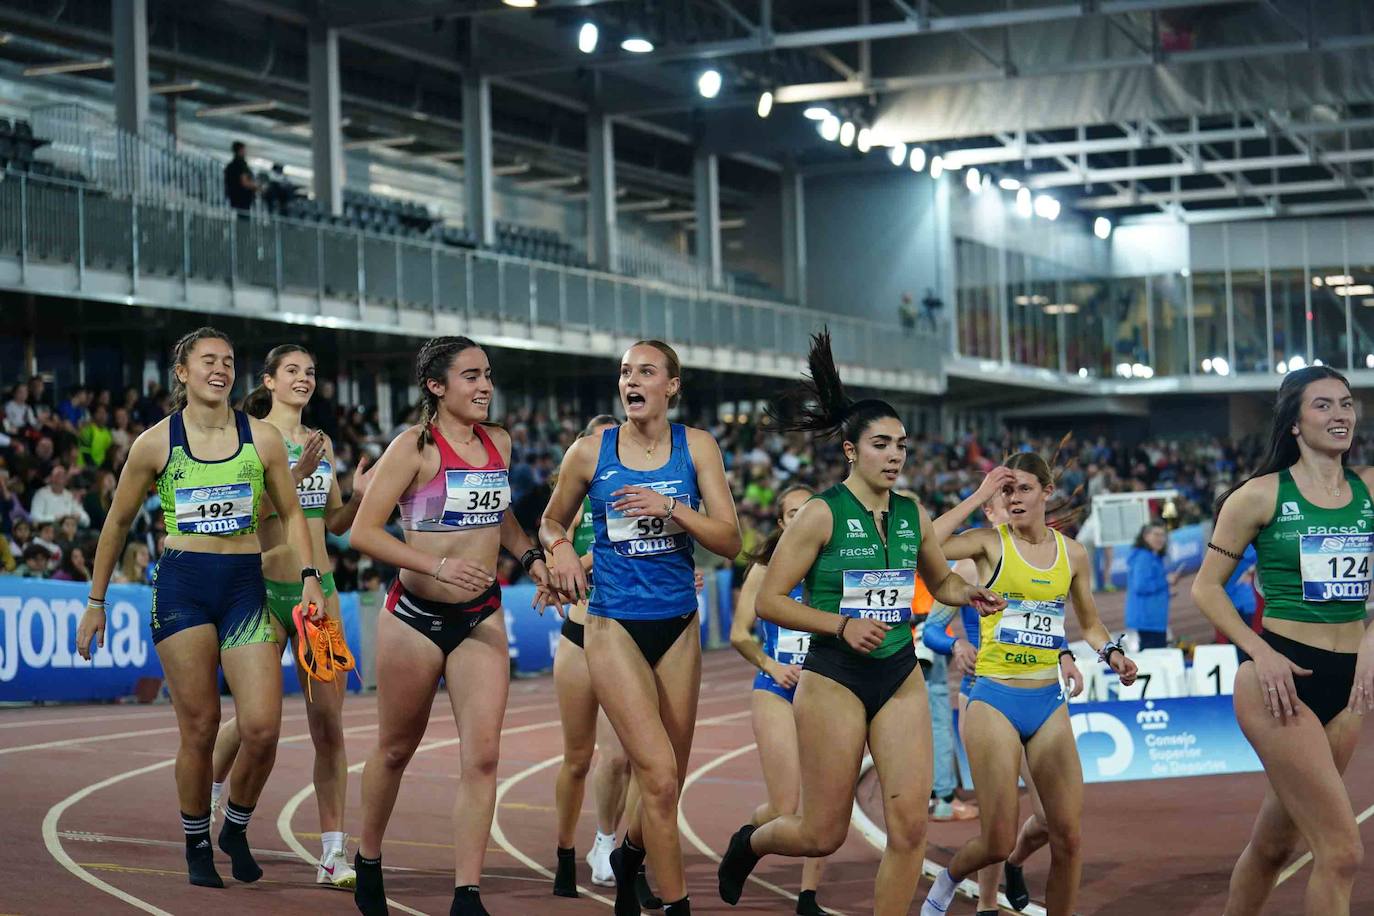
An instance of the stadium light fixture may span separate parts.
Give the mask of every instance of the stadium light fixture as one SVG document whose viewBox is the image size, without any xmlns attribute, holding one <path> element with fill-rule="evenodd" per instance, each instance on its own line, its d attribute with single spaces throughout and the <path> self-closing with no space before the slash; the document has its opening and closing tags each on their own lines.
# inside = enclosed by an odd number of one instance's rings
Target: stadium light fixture
<svg viewBox="0 0 1374 916">
<path fill-rule="evenodd" d="M 823 121 L 832 115 L 827 108 L 820 106 L 812 106 L 805 109 L 803 113 L 804 117 L 810 120 L 817 121 Z"/>
<path fill-rule="evenodd" d="M 1100 216 L 1094 220 L 1094 233 L 1096 237 L 1102 240 L 1106 240 L 1110 237 L 1112 230 L 1112 225 L 1110 219 Z"/>
<path fill-rule="evenodd" d="M 890 148 L 888 154 L 890 162 L 896 167 L 900 167 L 906 162 L 907 154 L 907 148 L 904 142 L 899 142 Z"/>
<path fill-rule="evenodd" d="M 857 129 L 852 121 L 845 121 L 842 125 L 839 132 L 839 141 L 842 146 L 848 147 L 854 144 Z"/>
<path fill-rule="evenodd" d="M 1230 374 L 1230 369 L 1228 361 L 1223 357 L 1219 355 L 1212 358 L 1211 363 L 1212 371 L 1221 376 L 1226 376 Z"/>
<path fill-rule="evenodd" d="M 1124 378 L 1130 378 L 1132 373 L 1132 367 L 1130 363 L 1123 362 L 1117 364 L 1115 367 L 1116 374 Z"/>
<path fill-rule="evenodd" d="M 153 94 L 162 94 L 164 95 L 195 91 L 202 87 L 199 80 L 186 80 L 188 81 L 170 82 L 150 85 L 149 92 Z"/>
<path fill-rule="evenodd" d="M 966 186 L 971 193 L 980 194 L 982 190 L 981 179 L 981 175 L 979 171 L 976 167 L 970 167 L 966 173 L 965 178 L 965 182 Z"/>
<path fill-rule="evenodd" d="M 1034 213 L 1033 206 L 1032 194 L 1029 188 L 1023 187 L 1017 191 L 1015 207 L 1015 212 L 1019 217 L 1027 219 L 1031 218 Z"/>
<path fill-rule="evenodd" d="M 1276 372 L 1279 374 L 1287 374 L 1288 368 L 1286 361 L 1280 360 L 1276 366 Z"/>
<path fill-rule="evenodd" d="M 932 178 L 936 179 L 940 178 L 944 171 L 945 167 L 943 159 L 939 154 L 932 158 L 930 168 L 930 173 Z"/>
<path fill-rule="evenodd" d="M 1086 379 L 1089 375 L 1087 367 L 1080 367 L 1077 372 L 1079 378 L 1082 378 Z"/>
<path fill-rule="evenodd" d="M 721 72 L 713 68 L 702 71 L 697 80 L 697 86 L 700 96 L 711 100 L 719 94 L 722 83 Z"/>
<path fill-rule="evenodd" d="M 1368 353 L 1365 358 L 1365 364 L 1367 369 L 1374 369 L 1374 353 Z"/>
<path fill-rule="evenodd" d="M 651 53 L 655 47 L 652 41 L 641 36 L 630 36 L 621 41 L 621 46 L 622 50 L 632 53 L 639 54 L 644 54 Z"/>
<path fill-rule="evenodd" d="M 870 151 L 873 145 L 872 134 L 872 130 L 868 127 L 863 127 L 858 130 L 856 138 L 856 146 L 859 152 L 866 153 Z M 1370 292 L 1374 292 L 1373 288 Z"/>
<path fill-rule="evenodd" d="M 923 148 L 919 147 L 913 147 L 910 153 L 909 164 L 911 170 L 918 173 L 923 171 L 926 165 L 927 155 Z"/>
<path fill-rule="evenodd" d="M 764 91 L 760 96 L 757 105 L 757 113 L 760 118 L 767 118 L 771 113 L 774 101 L 774 94 L 770 91 Z"/>
<path fill-rule="evenodd" d="M 578 34 L 578 48 L 581 53 L 590 54 L 595 51 L 599 42 L 599 28 L 595 23 L 586 22 L 581 25 Z"/>
<path fill-rule="evenodd" d="M 1201 367 L 1204 373 L 1212 373 L 1212 357 L 1205 357 L 1201 363 Z"/>
<path fill-rule="evenodd" d="M 1296 371 L 1306 367 L 1307 364 L 1305 358 L 1300 355 L 1291 355 L 1288 360 L 1288 369 L 1291 371 Z"/>
<path fill-rule="evenodd" d="M 1319 358 L 1315 358 L 1311 364 L 1315 367 L 1319 367 L 1323 365 L 1323 361 Z"/>
<path fill-rule="evenodd" d="M 839 119 L 832 115 L 828 115 L 820 124 L 818 130 L 823 139 L 832 142 L 836 141 L 839 137 L 841 129 Z"/>
<path fill-rule="evenodd" d="M 502 0 L 503 3 L 509 7 L 521 9 L 531 9 L 537 7 L 537 0 Z"/>
<path fill-rule="evenodd" d="M 1020 190 L 1021 184 L 1017 179 L 1009 177 L 1004 177 L 998 180 L 999 187 L 1004 190 L 1014 192 Z"/>
<path fill-rule="evenodd" d="M 1060 212 L 1061 207 L 1058 200 L 1048 195 L 1039 195 L 1034 198 L 1034 211 L 1038 216 L 1052 221 L 1057 219 Z"/>
</svg>

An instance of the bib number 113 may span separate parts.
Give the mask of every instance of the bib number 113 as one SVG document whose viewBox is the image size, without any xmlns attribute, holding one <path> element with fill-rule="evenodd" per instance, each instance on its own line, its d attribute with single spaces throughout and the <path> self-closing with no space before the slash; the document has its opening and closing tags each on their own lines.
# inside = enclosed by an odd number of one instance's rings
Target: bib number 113
<svg viewBox="0 0 1374 916">
<path fill-rule="evenodd" d="M 870 589 L 865 591 L 865 604 L 871 608 L 895 608 L 900 601 L 901 593 L 898 588 L 888 588 L 886 589 Z"/>
</svg>

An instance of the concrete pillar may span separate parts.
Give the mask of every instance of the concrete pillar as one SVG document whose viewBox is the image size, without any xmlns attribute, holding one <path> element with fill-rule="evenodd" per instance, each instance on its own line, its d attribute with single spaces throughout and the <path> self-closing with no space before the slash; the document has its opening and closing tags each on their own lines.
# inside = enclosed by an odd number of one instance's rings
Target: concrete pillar
<svg viewBox="0 0 1374 916">
<path fill-rule="evenodd" d="M 479 244 L 489 246 L 495 244 L 492 171 L 492 146 L 489 78 L 474 74 L 464 76 L 462 87 L 462 113 L 463 129 L 465 197 L 467 212 L 466 224 L 469 231 L 475 234 Z"/>
<path fill-rule="evenodd" d="M 588 186 L 589 190 L 588 223 L 589 253 L 592 266 L 606 270 L 615 270 L 618 265 L 618 249 L 616 215 L 616 186 L 614 156 L 613 122 L 603 111 L 591 110 L 587 117 L 588 151 Z"/>
<path fill-rule="evenodd" d="M 721 243 L 718 166 L 718 160 L 715 154 L 697 151 L 694 164 L 697 260 L 710 286 L 717 287 L 723 285 L 723 268 Z"/>
<path fill-rule="evenodd" d="M 338 39 L 337 30 L 315 21 L 308 29 L 308 58 L 312 144 L 313 188 L 316 200 L 333 215 L 343 214 L 344 167 L 342 141 Z"/>
<path fill-rule="evenodd" d="M 116 116 L 117 125 L 128 133 L 139 134 L 148 115 L 149 99 L 147 18 L 147 0 L 113 0 L 112 9 L 113 52 Z"/>
<path fill-rule="evenodd" d="M 806 305 L 806 243 L 803 176 L 793 163 L 789 163 L 784 169 L 781 176 L 781 195 L 782 246 L 784 293 L 787 299 L 801 305 Z"/>
</svg>

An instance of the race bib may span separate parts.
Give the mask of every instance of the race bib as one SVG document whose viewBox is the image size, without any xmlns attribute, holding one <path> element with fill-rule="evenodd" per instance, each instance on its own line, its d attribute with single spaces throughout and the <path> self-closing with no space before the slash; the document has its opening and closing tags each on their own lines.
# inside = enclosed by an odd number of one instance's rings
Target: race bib
<svg viewBox="0 0 1374 916">
<path fill-rule="evenodd" d="M 608 501 L 606 505 L 606 522 L 607 534 L 613 548 L 619 555 L 627 557 L 659 555 L 685 549 L 689 539 L 676 520 L 644 516 L 629 516 L 619 511 Z M 678 495 L 678 500 L 682 505 L 690 507 L 690 499 Z M 669 492 L 664 496 L 675 496 Z"/>
<path fill-rule="evenodd" d="M 1008 604 L 1002 615 L 996 633 L 996 641 L 1008 645 L 1040 649 L 1056 649 L 1065 645 L 1064 619 L 1065 605 L 1062 600 L 1056 601 L 1021 599 L 1008 599 Z"/>
<path fill-rule="evenodd" d="M 806 631 L 798 631 L 779 627 L 777 641 L 777 660 L 787 664 L 800 664 L 809 650 L 809 645 L 812 634 Z"/>
<path fill-rule="evenodd" d="M 221 486 L 177 488 L 174 492 L 176 528 L 178 534 L 229 534 L 251 528 L 253 519 L 253 489 L 248 481 Z"/>
<path fill-rule="evenodd" d="M 1300 569 L 1302 578 L 1304 601 L 1319 602 L 1369 599 L 1371 588 L 1371 555 L 1374 551 L 1374 534 L 1302 534 L 1300 544 Z"/>
<path fill-rule="evenodd" d="M 298 483 L 297 488 L 299 502 L 302 509 L 322 509 L 326 507 L 329 490 L 332 482 L 332 465 L 326 460 L 322 459 L 313 473 Z M 295 461 L 290 465 L 294 469 Z"/>
<path fill-rule="evenodd" d="M 839 612 L 844 616 L 876 620 L 888 624 L 904 623 L 911 618 L 911 608 L 915 595 L 915 569 L 894 569 L 890 570 L 845 570 L 843 574 L 843 593 Z"/>
<path fill-rule="evenodd" d="M 507 469 L 478 471 L 462 470 L 448 470 L 445 474 L 445 501 L 441 521 L 445 526 L 462 529 L 497 526 L 512 501 Z"/>
</svg>

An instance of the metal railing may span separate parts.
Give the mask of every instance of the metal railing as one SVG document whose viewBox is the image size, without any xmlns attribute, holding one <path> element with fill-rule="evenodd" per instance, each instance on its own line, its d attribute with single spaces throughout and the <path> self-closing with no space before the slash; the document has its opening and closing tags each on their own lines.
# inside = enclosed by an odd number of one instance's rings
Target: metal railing
<svg viewBox="0 0 1374 916">
<path fill-rule="evenodd" d="M 69 103 L 35 107 L 30 116 L 35 135 L 51 141 L 40 150 L 41 158 L 62 169 L 83 175 L 93 186 L 120 197 L 137 197 L 147 202 L 171 204 L 187 202 L 210 207 L 224 208 L 222 164 L 208 157 L 178 150 L 174 137 L 149 120 L 142 135 L 128 134 L 102 115 L 82 105 Z"/>
<path fill-rule="evenodd" d="M 88 270 L 128 274 L 136 291 L 144 278 L 207 282 L 352 303 L 361 317 L 365 306 L 391 308 L 397 312 L 416 311 L 521 324 L 532 331 L 538 326 L 671 340 L 675 343 L 799 357 L 806 353 L 809 333 L 828 324 L 838 361 L 874 369 L 940 371 L 942 348 L 936 336 L 786 305 L 433 243 L 426 240 L 380 235 L 324 224 L 116 197 L 82 185 L 18 173 L 0 173 L 0 258 L 18 258 L 21 276 L 36 263 L 76 267 L 79 297 Z"/>
</svg>

